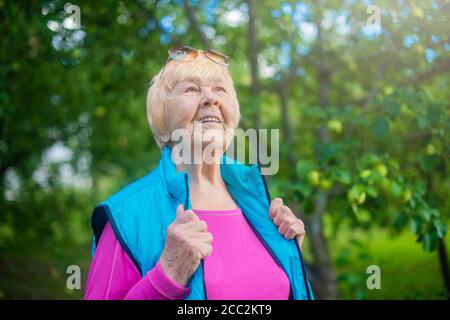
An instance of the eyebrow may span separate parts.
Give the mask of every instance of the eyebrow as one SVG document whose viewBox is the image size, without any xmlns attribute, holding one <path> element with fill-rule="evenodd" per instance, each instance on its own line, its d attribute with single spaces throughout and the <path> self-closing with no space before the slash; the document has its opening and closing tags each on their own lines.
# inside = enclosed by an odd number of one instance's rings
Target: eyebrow
<svg viewBox="0 0 450 320">
<path fill-rule="evenodd" d="M 196 76 L 190 76 L 188 77 L 181 82 L 193 82 L 200 85 L 201 81 L 200 77 Z"/>
<path fill-rule="evenodd" d="M 200 77 L 196 76 L 190 76 L 188 77 L 181 82 L 193 82 L 199 85 L 202 81 Z M 213 83 L 218 82 L 225 83 L 224 79 L 216 77 L 211 79 L 212 80 L 211 82 Z"/>
</svg>

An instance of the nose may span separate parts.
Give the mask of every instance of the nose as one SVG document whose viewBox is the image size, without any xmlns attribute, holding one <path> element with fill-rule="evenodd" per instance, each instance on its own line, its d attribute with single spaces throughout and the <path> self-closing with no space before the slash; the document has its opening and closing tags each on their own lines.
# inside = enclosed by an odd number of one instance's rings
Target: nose
<svg viewBox="0 0 450 320">
<path fill-rule="evenodd" d="M 207 92 L 203 97 L 200 104 L 202 107 L 206 107 L 215 106 L 213 107 L 219 106 L 219 101 L 212 92 Z"/>
</svg>

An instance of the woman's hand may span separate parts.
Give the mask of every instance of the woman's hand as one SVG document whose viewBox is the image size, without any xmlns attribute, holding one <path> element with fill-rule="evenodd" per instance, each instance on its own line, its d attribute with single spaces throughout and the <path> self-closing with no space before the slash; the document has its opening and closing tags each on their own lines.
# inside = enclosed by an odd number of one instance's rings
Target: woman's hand
<svg viewBox="0 0 450 320">
<path fill-rule="evenodd" d="M 182 205 L 178 205 L 176 213 L 176 218 L 174 222 L 168 226 L 167 231 L 166 244 L 159 260 L 160 264 L 166 275 L 182 286 L 186 286 L 189 279 L 196 270 L 202 258 L 211 255 L 212 251 L 212 242 L 213 238 L 211 233 L 207 232 L 207 223 L 201 220 L 190 210 L 184 210 Z"/>
<path fill-rule="evenodd" d="M 278 225 L 278 230 L 287 240 L 292 239 L 295 237 L 301 249 L 305 234 L 305 229 L 303 221 L 297 218 L 290 208 L 284 205 L 282 198 L 276 198 L 271 201 L 271 204 L 269 210 L 269 215 L 272 220 L 277 227 Z"/>
</svg>

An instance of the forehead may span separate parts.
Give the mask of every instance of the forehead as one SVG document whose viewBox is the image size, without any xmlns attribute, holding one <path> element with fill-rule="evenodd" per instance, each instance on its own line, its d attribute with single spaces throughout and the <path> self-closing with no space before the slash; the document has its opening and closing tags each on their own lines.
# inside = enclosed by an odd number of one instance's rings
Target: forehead
<svg viewBox="0 0 450 320">
<path fill-rule="evenodd" d="M 232 80 L 226 68 L 220 65 L 205 59 L 198 58 L 193 61 L 180 63 L 171 61 L 167 66 L 167 70 L 163 77 L 165 78 L 163 81 L 168 89 L 172 89 L 180 83 L 193 82 L 199 85 L 208 85 L 219 82 L 220 83 L 232 86 Z"/>
<path fill-rule="evenodd" d="M 183 79 L 179 79 L 175 85 L 176 86 L 190 83 L 194 83 L 198 85 L 205 86 L 218 83 L 227 85 L 231 85 L 230 80 L 225 77 L 218 76 L 205 78 L 201 78 L 200 76 L 192 75 L 189 76 Z"/>
</svg>

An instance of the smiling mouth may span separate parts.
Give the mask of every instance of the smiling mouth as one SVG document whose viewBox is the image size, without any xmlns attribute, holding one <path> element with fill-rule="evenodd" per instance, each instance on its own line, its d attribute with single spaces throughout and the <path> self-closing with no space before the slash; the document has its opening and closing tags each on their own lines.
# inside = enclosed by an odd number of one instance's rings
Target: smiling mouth
<svg viewBox="0 0 450 320">
<path fill-rule="evenodd" d="M 196 121 L 198 121 L 202 123 L 202 124 L 205 123 L 218 123 L 220 124 L 221 122 L 219 118 L 215 116 L 207 116 L 203 117 Z"/>
</svg>

